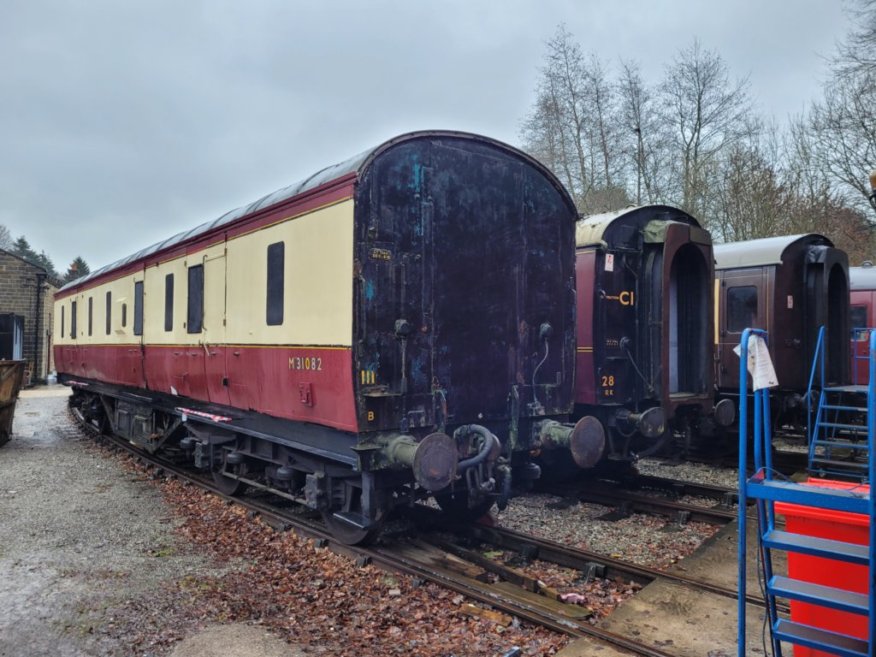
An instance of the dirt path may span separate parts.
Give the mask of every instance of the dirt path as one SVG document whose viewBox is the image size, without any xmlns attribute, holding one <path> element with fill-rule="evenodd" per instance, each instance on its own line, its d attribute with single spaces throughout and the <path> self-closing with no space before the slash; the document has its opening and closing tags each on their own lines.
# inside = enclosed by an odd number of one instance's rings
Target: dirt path
<svg viewBox="0 0 876 657">
<path fill-rule="evenodd" d="M 199 637 L 196 623 L 174 618 L 166 596 L 153 605 L 153 593 L 187 580 L 196 580 L 201 572 L 216 573 L 216 568 L 185 545 L 174 533 L 175 524 L 158 491 L 139 474 L 128 472 L 117 463 L 100 455 L 68 421 L 65 411 L 68 389 L 57 386 L 23 392 L 18 402 L 11 441 L 0 450 L 0 594 L 0 657 L 58 657 L 150 655 L 150 646 L 138 643 L 138 636 L 129 634 L 133 614 L 144 627 L 153 630 L 163 622 L 192 637 L 176 647 L 179 656 L 222 654 L 265 656 L 290 654 L 290 647 L 259 629 L 242 626 L 213 629 Z"/>
</svg>

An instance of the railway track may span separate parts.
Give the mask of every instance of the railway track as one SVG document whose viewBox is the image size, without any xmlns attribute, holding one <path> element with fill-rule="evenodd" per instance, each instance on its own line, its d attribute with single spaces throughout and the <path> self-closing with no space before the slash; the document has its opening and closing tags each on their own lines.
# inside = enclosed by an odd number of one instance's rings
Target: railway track
<svg viewBox="0 0 876 657">
<path fill-rule="evenodd" d="M 371 563 L 382 569 L 434 583 L 491 607 L 499 612 L 571 637 L 589 637 L 635 654 L 650 657 L 676 657 L 673 653 L 591 624 L 589 610 L 582 606 L 563 603 L 532 578 L 519 571 L 488 560 L 467 547 L 464 542 L 478 541 L 527 554 L 570 568 L 578 569 L 586 576 L 618 577 L 645 585 L 662 578 L 701 588 L 717 595 L 735 597 L 735 592 L 677 575 L 671 575 L 593 553 L 568 548 L 552 542 L 509 530 L 471 525 L 455 531 L 463 542 L 430 532 L 411 538 L 396 538 L 374 547 L 354 547 L 337 542 L 318 519 L 280 507 L 268 501 L 267 496 L 231 497 L 225 495 L 208 480 L 166 460 L 143 453 L 123 440 L 103 434 L 71 410 L 70 417 L 93 438 L 114 448 L 126 451 L 151 468 L 153 476 L 175 477 L 203 488 L 260 516 L 267 523 L 279 531 L 291 530 L 363 565 Z M 434 527 L 437 515 L 424 508 L 416 511 Z M 484 581 L 483 572 L 493 573 L 493 581 Z M 762 604 L 755 596 L 749 596 L 749 603 Z"/>
<path fill-rule="evenodd" d="M 662 571 L 615 558 L 599 553 L 573 548 L 548 540 L 521 533 L 505 528 L 472 525 L 463 530 L 465 534 L 472 539 L 524 555 L 528 558 L 544 560 L 562 566 L 578 570 L 586 575 L 590 574 L 611 579 L 620 578 L 638 583 L 643 586 L 659 580 L 667 580 L 724 597 L 736 599 L 739 592 L 734 589 L 723 587 L 678 573 Z M 764 603 L 761 596 L 749 594 L 746 599 L 751 604 L 763 607 Z"/>
<path fill-rule="evenodd" d="M 582 489 L 577 495 L 578 499 L 584 502 L 607 505 L 615 508 L 614 512 L 619 518 L 636 512 L 664 516 L 680 524 L 689 521 L 722 525 L 737 519 L 737 511 L 732 506 L 728 506 L 721 502 L 709 507 L 677 501 L 672 499 L 643 494 L 628 490 L 617 484 L 606 483 L 599 489 Z"/>
<path fill-rule="evenodd" d="M 680 524 L 690 521 L 722 525 L 737 519 L 738 494 L 735 489 L 652 476 L 637 475 L 616 479 L 585 479 L 571 483 L 542 487 L 541 491 L 568 499 L 614 507 L 613 515 L 618 519 L 636 513 L 665 516 Z M 687 496 L 701 498 L 714 501 L 711 505 L 699 504 L 680 501 Z"/>
<path fill-rule="evenodd" d="M 775 450 L 773 454 L 773 466 L 777 471 L 789 476 L 802 471 L 806 471 L 808 467 L 808 452 L 792 450 Z M 719 455 L 708 455 L 697 453 L 691 453 L 683 459 L 687 461 L 723 468 L 738 468 L 738 455 L 731 454 Z M 677 459 L 665 459 L 669 462 L 678 463 Z M 754 467 L 749 459 L 749 471 Z"/>
</svg>

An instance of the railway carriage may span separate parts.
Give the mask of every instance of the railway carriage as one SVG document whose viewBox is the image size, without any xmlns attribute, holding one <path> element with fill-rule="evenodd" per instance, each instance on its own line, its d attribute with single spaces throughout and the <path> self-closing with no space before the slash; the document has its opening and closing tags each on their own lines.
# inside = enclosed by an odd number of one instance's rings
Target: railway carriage
<svg viewBox="0 0 876 657">
<path fill-rule="evenodd" d="M 580 465 L 592 465 L 602 452 L 599 437 L 584 424 L 567 424 L 573 402 L 575 300 L 574 255 L 575 207 L 565 190 L 542 165 L 519 151 L 485 137 L 453 132 L 408 133 L 207 223 L 177 235 L 67 285 L 55 297 L 55 356 L 61 380 L 76 388 L 72 403 L 83 416 L 150 451 L 161 451 L 212 472 L 217 484 L 231 494 L 244 485 L 267 489 L 320 510 L 333 531 L 347 543 L 370 539 L 393 507 L 432 493 L 446 510 L 463 514 L 481 512 L 510 491 L 511 483 L 538 475 L 529 453 L 553 448 L 569 450 Z"/>
<path fill-rule="evenodd" d="M 607 441 L 607 458 L 623 461 L 659 449 L 675 432 L 707 432 L 716 420 L 725 425 L 733 421 L 724 408 L 715 413 L 711 334 L 713 261 L 711 237 L 693 217 L 679 209 L 659 204 L 592 216 L 577 222 L 577 313 L 576 414 L 603 428 Z"/>
<path fill-rule="evenodd" d="M 779 389 L 771 396 L 776 408 L 773 416 L 777 424 L 805 424 L 803 397 L 806 393 L 820 326 L 825 326 L 825 382 L 832 384 L 849 383 L 849 271 L 847 255 L 824 236 L 817 234 L 801 234 L 722 244 L 715 247 L 716 269 L 716 377 L 721 395 L 738 401 L 739 379 L 739 361 L 732 349 L 740 342 L 745 327 L 765 328 L 770 337 L 769 349 L 779 380 Z"/>
<path fill-rule="evenodd" d="M 867 262 L 863 267 L 849 267 L 850 299 L 850 326 L 852 333 L 850 348 L 851 357 L 850 366 L 850 373 L 853 384 L 866 385 L 869 380 L 868 362 L 869 354 L 869 329 L 876 326 L 876 268 Z"/>
</svg>

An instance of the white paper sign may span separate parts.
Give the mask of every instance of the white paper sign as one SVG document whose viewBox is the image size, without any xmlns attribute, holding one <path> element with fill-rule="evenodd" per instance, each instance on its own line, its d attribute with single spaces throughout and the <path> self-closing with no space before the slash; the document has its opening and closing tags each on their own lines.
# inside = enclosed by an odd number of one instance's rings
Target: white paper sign
<svg viewBox="0 0 876 657">
<path fill-rule="evenodd" d="M 779 386 L 777 376 L 772 363 L 766 342 L 761 335 L 750 335 L 749 337 L 747 369 L 753 380 L 753 389 L 757 390 Z M 741 356 L 741 345 L 737 345 L 733 351 L 737 356 Z"/>
<path fill-rule="evenodd" d="M 612 272 L 614 269 L 614 254 L 608 253 L 605 257 L 605 271 Z"/>
</svg>

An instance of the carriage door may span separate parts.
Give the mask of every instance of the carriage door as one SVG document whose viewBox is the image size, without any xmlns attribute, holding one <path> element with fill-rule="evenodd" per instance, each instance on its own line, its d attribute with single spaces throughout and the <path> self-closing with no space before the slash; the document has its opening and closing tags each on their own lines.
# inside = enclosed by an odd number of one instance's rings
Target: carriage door
<svg viewBox="0 0 876 657">
<path fill-rule="evenodd" d="M 709 346 L 710 330 L 711 271 L 706 262 L 704 251 L 710 254 L 708 237 L 696 234 L 705 232 L 684 224 L 669 224 L 666 229 L 664 248 L 664 306 L 663 320 L 666 326 L 667 334 L 665 352 L 669 360 L 664 365 L 664 374 L 666 378 L 670 397 L 697 395 L 706 392 L 708 376 L 711 365 L 709 361 L 711 350 Z M 697 239 L 704 244 L 697 243 L 692 239 Z"/>
<path fill-rule="evenodd" d="M 767 315 L 767 274 L 765 268 L 747 268 L 749 269 L 727 270 L 720 272 L 721 282 L 717 292 L 719 296 L 717 300 L 719 308 L 718 319 L 718 384 L 721 389 L 739 390 L 739 360 L 733 350 L 741 341 L 742 333 L 746 328 L 759 328 L 771 331 Z"/>
<path fill-rule="evenodd" d="M 224 242 L 210 247 L 204 253 L 199 253 L 203 270 L 202 295 L 203 299 L 203 319 L 200 343 L 197 358 L 203 361 L 203 393 L 197 396 L 215 403 L 229 405 L 228 374 L 226 370 L 226 301 L 226 250 Z"/>
<path fill-rule="evenodd" d="M 127 306 L 126 299 L 122 299 L 124 305 L 123 316 L 123 326 L 130 326 L 133 336 L 133 342 L 126 345 L 121 361 L 119 370 L 120 374 L 118 382 L 137 387 L 147 387 L 145 362 L 146 354 L 144 335 L 145 331 L 145 269 L 139 269 L 133 276 L 133 302 L 129 310 Z M 76 319 L 77 309 L 71 310 L 71 323 Z"/>
<path fill-rule="evenodd" d="M 843 384 L 849 381 L 849 290 L 847 261 L 845 253 L 829 246 L 813 245 L 807 250 L 805 276 L 806 302 L 806 317 L 805 321 L 807 369 L 815 353 L 818 333 L 821 326 L 826 327 L 825 340 L 825 352 L 826 376 L 829 383 Z"/>
<path fill-rule="evenodd" d="M 709 377 L 709 338 L 710 315 L 709 309 L 711 269 L 703 252 L 711 253 L 710 239 L 705 231 L 682 222 L 655 220 L 648 223 L 643 230 L 645 261 L 645 286 L 647 290 L 647 316 L 640 322 L 647 327 L 649 349 L 642 363 L 647 365 L 649 378 L 660 402 L 666 405 L 671 398 L 703 393 Z"/>
<path fill-rule="evenodd" d="M 827 372 L 830 381 L 836 383 L 844 383 L 848 382 L 849 322 L 849 287 L 845 269 L 838 264 L 833 264 L 828 275 L 827 288 L 828 307 L 826 324 L 827 328 L 828 349 Z"/>
</svg>

